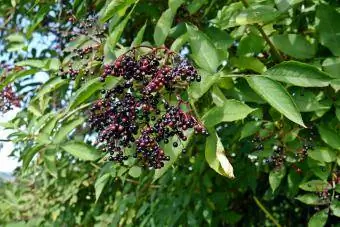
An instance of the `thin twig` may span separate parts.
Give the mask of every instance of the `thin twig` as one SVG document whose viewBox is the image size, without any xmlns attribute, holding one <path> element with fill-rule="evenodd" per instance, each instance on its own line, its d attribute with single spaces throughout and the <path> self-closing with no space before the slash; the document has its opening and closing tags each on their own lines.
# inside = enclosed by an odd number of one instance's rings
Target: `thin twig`
<svg viewBox="0 0 340 227">
<path fill-rule="evenodd" d="M 255 25 L 258 30 L 261 34 L 262 36 L 270 47 L 270 51 L 274 58 L 279 62 L 283 61 L 283 57 L 279 51 L 276 48 L 270 39 L 264 31 L 262 27 L 257 23 Z M 250 7 L 247 1 L 248 0 L 241 0 L 241 1 L 246 8 Z"/>
<path fill-rule="evenodd" d="M 6 139 L 0 139 L 0 142 L 12 142 L 12 140 Z"/>
<path fill-rule="evenodd" d="M 132 179 L 126 179 L 127 182 L 138 185 L 139 183 L 140 185 L 140 182 Z M 147 188 L 159 188 L 162 186 L 158 185 L 151 184 L 147 186 L 149 187 Z"/>
<path fill-rule="evenodd" d="M 258 207 L 264 212 L 267 216 L 277 227 L 281 227 L 281 226 L 278 222 L 270 213 L 264 206 L 257 198 L 255 195 L 253 198 Z"/>
</svg>

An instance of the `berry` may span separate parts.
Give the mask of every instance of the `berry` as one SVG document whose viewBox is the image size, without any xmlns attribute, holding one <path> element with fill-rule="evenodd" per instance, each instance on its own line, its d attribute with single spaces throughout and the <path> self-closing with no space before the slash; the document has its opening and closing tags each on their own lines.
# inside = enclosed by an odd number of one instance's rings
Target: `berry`
<svg viewBox="0 0 340 227">
<path fill-rule="evenodd" d="M 167 99 L 170 97 L 163 92 L 184 92 L 190 82 L 201 80 L 193 66 L 186 60 L 169 54 L 167 58 L 173 58 L 172 61 L 165 61 L 162 59 L 166 53 L 160 53 L 160 49 L 154 48 L 151 52 L 140 56 L 135 51 L 130 51 L 118 57 L 115 61 L 104 66 L 100 77 L 100 81 L 105 81 L 108 76 L 121 77 L 120 82 L 112 89 L 103 92 L 103 98 L 95 102 L 91 109 L 91 114 L 89 120 L 91 129 L 98 132 L 98 143 L 108 155 L 108 160 L 120 163 L 129 158 L 125 153 L 125 149 L 129 148 L 135 145 L 135 151 L 132 157 L 135 158 L 145 167 L 158 169 L 163 167 L 165 161 L 169 161 L 170 157 L 166 155 L 160 144 L 167 144 L 175 135 L 179 142 L 172 142 L 173 147 L 178 147 L 180 141 L 187 141 L 186 131 L 191 128 L 198 134 L 208 135 L 208 133 L 202 124 L 191 113 L 189 104 L 178 97 L 175 105 Z M 176 86 L 181 80 L 185 87 Z M 180 107 L 184 105 L 188 106 L 185 111 Z M 83 50 L 78 50 L 79 53 L 86 54 Z M 186 153 L 185 148 L 181 152 Z"/>
</svg>

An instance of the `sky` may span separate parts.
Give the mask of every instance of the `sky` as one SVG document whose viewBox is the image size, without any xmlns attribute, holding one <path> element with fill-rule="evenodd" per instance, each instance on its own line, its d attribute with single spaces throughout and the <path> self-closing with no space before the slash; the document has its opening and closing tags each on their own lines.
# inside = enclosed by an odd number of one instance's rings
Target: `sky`
<svg viewBox="0 0 340 227">
<path fill-rule="evenodd" d="M 3 146 L 0 150 L 0 172 L 13 172 L 13 171 L 19 164 L 18 160 L 12 157 L 8 157 L 8 156 L 11 152 L 13 148 L 13 144 L 10 142 L 5 142 L 4 141 Z M 18 111 L 19 109 L 17 108 L 15 109 L 10 111 L 5 114 L 1 115 L 0 113 L 0 122 L 5 122 L 15 117 L 15 115 Z M 6 139 L 7 135 L 11 132 L 8 130 L 4 130 L 4 128 L 0 126 L 0 139 Z"/>
</svg>

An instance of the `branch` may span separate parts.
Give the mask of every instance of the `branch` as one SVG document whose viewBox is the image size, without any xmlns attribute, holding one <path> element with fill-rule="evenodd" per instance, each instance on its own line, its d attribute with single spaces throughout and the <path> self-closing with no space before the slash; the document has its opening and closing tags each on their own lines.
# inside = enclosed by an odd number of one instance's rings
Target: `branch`
<svg viewBox="0 0 340 227">
<path fill-rule="evenodd" d="M 264 31 L 262 27 L 257 23 L 255 23 L 255 25 L 258 30 L 261 34 L 262 36 L 270 47 L 270 51 L 273 57 L 279 62 L 283 61 L 283 57 L 279 51 L 276 48 L 270 39 Z M 247 1 L 248 0 L 241 0 L 241 1 L 246 8 L 250 7 Z"/>
<path fill-rule="evenodd" d="M 127 178 L 129 179 L 126 179 L 127 182 L 138 185 L 139 183 L 140 185 L 140 182 L 132 179 Z M 158 185 L 150 184 L 145 186 L 147 186 L 147 188 L 159 188 L 162 186 Z"/>
<path fill-rule="evenodd" d="M 264 206 L 257 198 L 255 195 L 253 198 L 258 207 L 263 211 L 266 215 L 277 227 L 281 227 L 281 226 L 278 222 L 270 213 Z"/>
<path fill-rule="evenodd" d="M 0 139 L 0 142 L 12 142 L 12 140 L 6 139 Z"/>
</svg>

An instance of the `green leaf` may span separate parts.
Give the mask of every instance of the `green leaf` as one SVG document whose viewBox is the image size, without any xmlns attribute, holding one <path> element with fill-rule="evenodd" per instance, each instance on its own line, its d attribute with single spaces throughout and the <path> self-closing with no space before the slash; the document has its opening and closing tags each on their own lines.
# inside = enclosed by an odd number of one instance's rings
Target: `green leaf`
<svg viewBox="0 0 340 227">
<path fill-rule="evenodd" d="M 299 188 L 305 191 L 314 192 L 321 192 L 325 190 L 330 190 L 331 187 L 327 181 L 317 180 L 310 180 L 312 181 L 305 182 L 299 185 Z"/>
<path fill-rule="evenodd" d="M 318 130 L 322 140 L 327 144 L 333 148 L 335 149 L 340 150 L 340 135 L 336 132 L 329 128 L 324 125 L 319 125 L 318 128 Z"/>
<path fill-rule="evenodd" d="M 211 168 L 221 175 L 230 178 L 234 178 L 233 168 L 224 153 L 224 148 L 222 143 L 216 132 L 212 129 L 209 129 L 210 134 L 206 141 L 205 153 L 205 157 L 207 162 Z"/>
<path fill-rule="evenodd" d="M 135 178 L 137 178 L 141 175 L 142 171 L 142 170 L 141 168 L 137 166 L 132 166 L 134 167 L 131 167 L 128 173 L 129 175 Z"/>
<path fill-rule="evenodd" d="M 284 62 L 274 67 L 269 69 L 265 74 L 267 76 L 275 80 L 302 87 L 325 87 L 329 85 L 331 79 L 330 79 L 329 75 L 321 71 L 315 67 L 311 65 L 303 63 L 292 61 Z"/>
<path fill-rule="evenodd" d="M 320 198 L 317 194 L 313 193 L 306 193 L 308 194 L 301 195 L 296 197 L 296 199 L 308 205 L 321 205 L 329 203 L 327 202 L 329 201 Z"/>
<path fill-rule="evenodd" d="M 283 139 L 283 143 L 284 141 L 285 143 L 294 141 L 297 137 L 301 129 L 300 128 L 296 128 L 294 129 L 293 129 L 289 132 L 286 134 L 285 135 Z"/>
<path fill-rule="evenodd" d="M 334 199 L 331 204 L 330 207 L 331 210 L 333 215 L 339 217 L 340 217 L 340 201 L 339 201 L 335 199 Z"/>
<path fill-rule="evenodd" d="M 233 66 L 238 68 L 241 70 L 248 70 L 248 69 L 258 73 L 264 73 L 267 69 L 265 65 L 258 59 L 254 57 L 251 57 L 242 56 L 238 57 L 234 57 L 230 58 L 230 62 Z"/>
<path fill-rule="evenodd" d="M 50 135 L 51 134 L 53 129 L 54 129 L 56 122 L 63 116 L 60 114 L 55 114 L 55 116 L 48 120 L 45 125 L 41 128 L 40 132 Z"/>
<path fill-rule="evenodd" d="M 44 19 L 46 15 L 49 11 L 50 9 L 48 4 L 44 5 L 41 5 L 41 7 L 39 7 L 39 11 L 38 12 L 34 14 L 34 18 L 33 19 L 28 27 L 25 36 L 26 34 L 27 39 L 31 38 L 31 36 L 34 31 Z"/>
<path fill-rule="evenodd" d="M 247 122 L 243 127 L 241 131 L 241 135 L 239 140 L 243 140 L 242 139 L 250 136 L 254 134 L 260 130 L 262 123 L 262 121 L 250 121 L 252 122 Z"/>
<path fill-rule="evenodd" d="M 61 126 L 56 133 L 53 139 L 53 142 L 54 144 L 58 144 L 64 141 L 69 133 L 73 130 L 79 125 L 83 123 L 85 120 L 84 118 L 80 117 L 76 119 L 66 123 Z"/>
<path fill-rule="evenodd" d="M 322 111 L 326 111 L 330 109 L 331 107 L 331 103 L 322 102 L 318 102 L 319 99 L 312 91 L 300 89 L 296 89 L 292 94 L 294 102 L 295 102 L 300 112 L 307 112 Z"/>
<path fill-rule="evenodd" d="M 282 179 L 285 177 L 286 173 L 286 168 L 283 166 L 278 169 L 276 169 L 272 170 L 269 174 L 269 183 L 271 188 L 274 193 L 278 187 L 281 183 Z"/>
<path fill-rule="evenodd" d="M 226 28 L 237 26 L 236 22 L 235 20 L 237 16 L 244 7 L 242 3 L 243 2 L 235 2 L 224 6 L 221 10 L 218 11 L 216 18 L 214 18 L 211 22 L 222 29 L 228 29 Z"/>
<path fill-rule="evenodd" d="M 43 133 L 39 133 L 36 137 L 35 139 L 38 144 L 43 145 L 47 145 L 51 143 L 50 138 L 51 137 L 47 134 Z"/>
<path fill-rule="evenodd" d="M 85 84 L 79 89 L 76 92 L 71 100 L 69 105 L 69 109 L 73 109 L 83 103 L 87 100 L 97 91 L 103 88 L 104 84 L 101 82 L 100 82 L 98 78 L 96 78 L 89 81 Z"/>
<path fill-rule="evenodd" d="M 155 25 L 154 38 L 155 44 L 158 46 L 163 45 L 165 41 L 167 36 L 168 35 L 172 25 L 174 17 L 174 13 L 171 9 L 167 9 L 167 10 L 163 12 L 161 16 L 157 22 L 156 27 Z"/>
<path fill-rule="evenodd" d="M 45 166 L 48 171 L 53 177 L 57 177 L 57 170 L 56 163 L 55 150 L 53 149 L 46 149 L 43 157 Z"/>
<path fill-rule="evenodd" d="M 264 24 L 273 20 L 281 14 L 274 8 L 274 7 L 266 5 L 252 5 L 248 8 L 243 10 L 236 16 L 235 20 L 236 24 L 241 25 L 256 24 L 254 23 Z"/>
<path fill-rule="evenodd" d="M 316 47 L 315 43 L 312 43 L 305 38 L 304 36 L 296 34 L 279 34 L 281 35 L 276 35 L 272 36 L 272 40 L 275 46 L 276 47 L 285 54 L 294 58 L 301 59 L 306 59 L 313 58 L 316 53 Z"/>
<path fill-rule="evenodd" d="M 205 94 L 214 83 L 219 79 L 219 75 L 217 74 L 212 74 L 202 70 L 199 70 L 198 73 L 201 77 L 201 82 L 197 83 L 192 83 L 188 89 L 188 93 L 190 98 L 194 101 L 196 101 Z"/>
<path fill-rule="evenodd" d="M 239 45 L 237 48 L 237 55 L 240 56 L 249 54 L 253 54 L 252 55 L 260 53 L 263 49 L 265 45 L 265 42 L 263 38 L 259 36 L 252 33 L 248 35 L 243 37 L 240 41 Z"/>
<path fill-rule="evenodd" d="M 331 170 L 331 165 L 326 163 L 317 161 L 308 157 L 307 161 L 309 169 L 314 175 L 323 180 L 327 180 L 330 174 Z"/>
<path fill-rule="evenodd" d="M 43 69 L 47 66 L 47 62 L 45 58 L 45 60 L 29 59 L 27 60 L 20 61 L 16 63 L 16 66 L 29 66 L 41 69 Z"/>
<path fill-rule="evenodd" d="M 340 120 L 340 107 L 337 107 L 335 111 L 336 116 L 339 122 Z"/>
<path fill-rule="evenodd" d="M 10 42 L 21 43 L 25 42 L 26 40 L 24 35 L 19 33 L 16 33 L 8 35 L 5 39 L 6 40 Z"/>
<path fill-rule="evenodd" d="M 96 180 L 95 184 L 94 188 L 95 186 L 95 190 L 96 202 L 97 202 L 106 184 L 109 182 L 111 175 L 110 173 L 106 173 L 102 175 Z"/>
<path fill-rule="evenodd" d="M 47 62 L 46 69 L 51 71 L 55 71 L 59 70 L 60 66 L 60 64 L 61 64 L 59 59 L 57 58 L 50 58 L 52 59 L 48 59 Z"/>
<path fill-rule="evenodd" d="M 292 98 L 283 86 L 279 83 L 268 78 L 261 76 L 252 76 L 246 78 L 251 88 L 265 100 L 273 107 L 289 119 L 294 122 L 304 127 L 305 127 L 304 123 L 295 103 Z"/>
<path fill-rule="evenodd" d="M 181 49 L 187 42 L 189 38 L 188 34 L 186 33 L 184 33 L 184 34 L 177 38 L 172 44 L 170 48 L 172 50 L 176 52 L 179 52 Z"/>
<path fill-rule="evenodd" d="M 135 4 L 133 8 L 131 9 L 129 13 L 115 28 L 111 33 L 108 38 L 107 37 L 106 43 L 110 49 L 111 50 L 115 49 L 116 45 L 120 38 L 131 16 L 131 15 L 135 8 L 136 4 Z"/>
<path fill-rule="evenodd" d="M 170 9 L 174 12 L 176 12 L 179 7 L 184 3 L 184 0 L 169 0 L 168 3 Z"/>
<path fill-rule="evenodd" d="M 18 79 L 26 76 L 35 74 L 38 71 L 35 69 L 28 69 L 30 70 L 25 70 L 13 72 L 7 75 L 5 79 L 0 83 L 0 91 L 2 91 L 4 87 Z"/>
<path fill-rule="evenodd" d="M 338 92 L 340 89 L 340 79 L 334 79 L 336 80 L 332 80 L 331 83 L 332 88 L 336 91 L 334 92 Z"/>
<path fill-rule="evenodd" d="M 168 144 L 165 144 L 163 149 L 165 154 L 165 155 L 170 156 L 170 161 L 168 161 L 164 163 L 165 165 L 161 169 L 157 169 L 155 170 L 155 174 L 153 178 L 153 181 L 155 181 L 161 177 L 173 164 L 181 153 L 183 148 L 185 148 L 189 142 L 193 135 L 193 130 L 188 130 L 185 132 L 186 138 L 187 136 L 187 141 L 183 141 L 182 144 L 184 146 L 179 146 L 175 148 L 172 146 L 173 142 L 177 141 L 178 139 L 174 137 L 172 138 Z"/>
<path fill-rule="evenodd" d="M 31 102 L 28 107 L 27 110 L 32 113 L 34 113 L 32 114 L 38 117 L 41 117 L 43 114 L 40 109 L 37 102 Z"/>
<path fill-rule="evenodd" d="M 302 178 L 300 174 L 295 171 L 297 170 L 291 169 L 288 174 L 287 177 L 287 182 L 288 188 L 289 190 L 287 194 L 289 198 L 296 196 L 299 190 L 299 183 L 301 182 L 301 178 Z"/>
<path fill-rule="evenodd" d="M 299 2 L 303 2 L 303 0 L 275 0 L 275 3 L 278 9 L 282 12 L 286 11 L 296 4 L 301 3 Z"/>
<path fill-rule="evenodd" d="M 57 76 L 58 77 L 53 77 L 51 78 L 41 86 L 40 87 L 36 94 L 33 98 L 35 100 L 39 98 L 44 96 L 44 95 L 56 90 L 60 87 L 67 83 L 67 80 L 63 79 L 62 78 Z"/>
<path fill-rule="evenodd" d="M 112 0 L 106 7 L 101 17 L 100 18 L 100 22 L 102 22 L 102 23 L 108 20 L 113 17 L 116 13 L 121 16 L 123 16 L 122 11 L 126 12 L 123 10 L 130 6 L 137 1 L 135 0 Z"/>
<path fill-rule="evenodd" d="M 230 97 L 239 100 L 243 102 L 253 102 L 258 104 L 262 104 L 266 103 L 259 95 L 252 90 L 247 82 L 243 78 L 238 80 L 234 87 L 230 88 L 232 89 L 224 90 L 224 94 L 228 97 Z"/>
<path fill-rule="evenodd" d="M 72 51 L 79 47 L 80 47 L 85 43 L 89 41 L 89 37 L 84 35 L 80 35 L 76 37 L 75 38 L 75 39 L 67 43 L 67 44 L 64 50 L 67 51 L 71 52 Z M 63 64 L 65 64 L 65 61 L 63 61 Z"/>
<path fill-rule="evenodd" d="M 223 106 L 225 102 L 226 100 L 227 102 L 227 98 L 226 98 L 223 93 L 217 85 L 214 85 L 211 91 L 211 95 L 214 103 L 216 106 Z"/>
<path fill-rule="evenodd" d="M 93 147 L 84 143 L 80 142 L 69 142 L 62 146 L 61 147 L 62 149 L 74 156 L 78 158 L 83 160 L 94 161 L 100 158 L 101 156 L 100 152 L 99 152 Z"/>
<path fill-rule="evenodd" d="M 215 27 L 209 27 L 204 29 L 204 32 L 209 38 L 214 45 L 218 52 L 218 58 L 221 60 L 227 59 L 229 55 L 228 49 L 231 47 L 234 41 L 234 40 L 227 32 L 222 30 Z"/>
<path fill-rule="evenodd" d="M 6 51 L 9 52 L 24 51 L 25 51 L 25 50 L 27 47 L 27 45 L 23 43 L 12 43 L 7 47 Z"/>
<path fill-rule="evenodd" d="M 189 37 L 189 42 L 193 57 L 198 66 L 199 66 L 209 72 L 215 73 L 217 69 L 217 68 L 220 64 L 220 60 L 218 58 L 218 54 L 217 50 L 211 40 L 205 34 L 194 27 L 193 26 L 187 25 L 187 30 Z"/>
<path fill-rule="evenodd" d="M 329 209 L 327 208 L 322 210 L 321 210 L 315 213 L 311 218 L 308 223 L 308 227 L 321 227 L 325 226 L 326 222 L 327 222 Z"/>
<path fill-rule="evenodd" d="M 333 58 L 329 58 L 325 59 L 322 63 L 322 66 L 325 72 L 327 72 L 331 77 L 335 78 L 340 79 L 340 59 L 339 57 L 335 57 Z"/>
<path fill-rule="evenodd" d="M 251 108 L 245 104 L 236 100 L 226 100 L 223 105 L 224 106 L 218 106 L 214 107 L 207 112 L 203 117 L 202 119 L 204 123 L 205 126 L 210 127 L 222 122 L 229 122 L 239 120 L 246 118 L 249 114 L 255 110 L 255 109 Z"/>
<path fill-rule="evenodd" d="M 25 151 L 25 152 L 22 156 L 23 163 L 22 167 L 22 171 L 25 171 L 28 167 L 31 161 L 35 155 L 36 154 L 41 150 L 42 146 L 34 146 L 32 147 L 31 147 Z"/>
<path fill-rule="evenodd" d="M 190 14 L 191 15 L 197 12 L 201 7 L 209 2 L 208 0 L 193 0 L 188 6 L 187 8 Z"/>
<path fill-rule="evenodd" d="M 340 27 L 335 23 L 333 22 L 338 21 L 340 21 L 340 13 L 330 6 L 329 6 L 323 4 L 319 4 L 316 11 L 316 16 L 319 20 L 319 22 L 317 26 L 317 32 L 319 35 L 319 39 L 321 44 L 325 46 L 336 56 L 340 56 Z"/>
<path fill-rule="evenodd" d="M 310 148 L 308 151 L 308 156 L 313 159 L 317 161 L 326 162 L 331 162 L 335 161 L 337 156 L 335 151 L 327 147 L 316 147 L 311 150 Z"/>
<path fill-rule="evenodd" d="M 147 21 L 146 21 L 143 26 L 138 32 L 131 45 L 131 47 L 139 46 L 142 43 L 145 30 L 147 25 Z"/>
<path fill-rule="evenodd" d="M 340 184 L 336 184 L 335 189 L 334 190 L 338 193 L 340 193 Z M 339 164 L 338 163 L 338 165 L 339 165 Z"/>
</svg>

